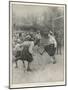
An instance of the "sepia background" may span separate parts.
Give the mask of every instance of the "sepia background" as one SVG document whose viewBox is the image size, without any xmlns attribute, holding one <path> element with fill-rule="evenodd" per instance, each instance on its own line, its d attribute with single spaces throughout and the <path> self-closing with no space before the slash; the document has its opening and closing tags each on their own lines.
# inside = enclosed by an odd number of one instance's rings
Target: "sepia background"
<svg viewBox="0 0 68 90">
<path fill-rule="evenodd" d="M 50 59 L 51 59 L 47 53 L 46 54 L 45 52 L 43 56 L 39 55 L 39 53 L 37 51 L 37 47 L 35 47 L 35 56 L 33 57 L 34 59 L 31 65 L 31 67 L 33 71 L 31 72 L 24 72 L 23 66 L 21 61 L 18 61 L 18 66 L 19 66 L 16 70 L 15 65 L 15 63 L 12 63 L 12 84 L 19 84 L 28 83 L 45 82 L 43 83 L 50 82 L 60 82 L 64 81 L 64 6 L 62 5 L 47 5 L 49 6 L 45 5 L 29 5 L 17 4 L 13 4 L 12 7 L 12 41 L 13 39 L 12 43 L 13 55 L 13 59 L 11 60 L 14 60 L 14 46 L 16 45 L 19 34 L 22 33 L 22 37 L 24 38 L 25 34 L 29 33 L 27 32 L 32 32 L 35 36 L 35 33 L 39 30 L 41 34 L 42 37 L 41 42 L 41 46 L 46 45 L 47 43 L 47 35 L 50 30 L 53 32 L 57 41 L 58 46 L 56 52 L 56 59 L 57 63 L 56 64 L 52 64 Z M 26 64 L 27 67 L 27 62 L 25 62 Z M 40 51 L 42 50 L 40 47 Z"/>
</svg>

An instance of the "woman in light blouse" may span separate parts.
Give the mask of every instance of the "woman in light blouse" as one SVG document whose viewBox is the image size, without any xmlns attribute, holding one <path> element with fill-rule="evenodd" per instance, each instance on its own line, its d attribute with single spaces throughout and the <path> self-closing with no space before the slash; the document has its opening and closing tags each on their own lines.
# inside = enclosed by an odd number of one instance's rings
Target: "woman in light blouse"
<svg viewBox="0 0 68 90">
<path fill-rule="evenodd" d="M 41 55 L 46 51 L 49 55 L 50 56 L 52 57 L 51 61 L 52 61 L 54 65 L 56 63 L 55 54 L 57 46 L 57 43 L 54 35 L 53 32 L 50 31 L 48 34 L 48 45 L 44 46 L 44 49 L 42 53 L 41 54 Z"/>
</svg>

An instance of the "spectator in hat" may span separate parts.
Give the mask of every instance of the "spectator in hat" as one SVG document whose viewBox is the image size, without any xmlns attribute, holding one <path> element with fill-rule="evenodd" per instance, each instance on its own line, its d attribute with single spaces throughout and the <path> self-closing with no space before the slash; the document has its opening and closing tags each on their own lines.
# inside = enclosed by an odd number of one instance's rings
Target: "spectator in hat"
<svg viewBox="0 0 68 90">
<path fill-rule="evenodd" d="M 41 36 L 40 31 L 37 31 L 36 37 L 35 35 L 37 42 L 36 40 L 38 47 L 40 44 Z"/>
</svg>

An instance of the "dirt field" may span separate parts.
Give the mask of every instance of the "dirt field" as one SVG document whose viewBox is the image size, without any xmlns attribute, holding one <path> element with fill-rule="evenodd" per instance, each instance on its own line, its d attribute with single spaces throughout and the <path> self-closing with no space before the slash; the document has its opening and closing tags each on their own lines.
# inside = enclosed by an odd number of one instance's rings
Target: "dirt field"
<svg viewBox="0 0 68 90">
<path fill-rule="evenodd" d="M 64 78 L 64 73 L 63 75 L 64 71 L 64 63 L 63 56 L 64 56 L 62 52 L 62 55 L 57 55 L 56 53 L 56 62 L 57 60 L 56 64 L 52 64 L 51 59 L 47 53 L 45 53 L 41 56 L 40 54 L 36 53 L 35 52 L 34 60 L 31 65 L 32 71 L 33 72 L 28 72 L 24 70 L 23 65 L 23 64 L 19 59 L 18 64 L 18 68 L 15 68 L 15 63 L 13 63 L 12 74 L 13 72 L 13 81 L 12 79 L 13 84 L 19 84 L 28 83 L 32 82 L 30 83 L 35 82 L 51 82 L 62 81 Z M 25 62 L 25 63 L 27 67 L 27 62 Z"/>
</svg>

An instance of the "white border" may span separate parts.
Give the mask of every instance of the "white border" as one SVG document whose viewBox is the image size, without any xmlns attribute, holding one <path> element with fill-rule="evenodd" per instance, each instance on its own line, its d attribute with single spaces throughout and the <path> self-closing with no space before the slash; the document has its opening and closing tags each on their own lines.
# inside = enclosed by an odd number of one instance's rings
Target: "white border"
<svg viewBox="0 0 68 90">
<path fill-rule="evenodd" d="M 66 83 L 64 82 L 57 82 L 53 83 L 55 82 L 51 83 L 53 82 L 50 82 L 46 83 L 31 83 L 21 84 L 17 84 L 11 85 L 11 88 L 16 88 L 29 87 L 35 87 L 40 86 L 38 87 L 43 86 L 52 86 L 56 85 L 54 86 L 59 85 L 64 85 Z"/>
<path fill-rule="evenodd" d="M 35 2 L 31 3 L 33 2 L 22 2 L 24 1 L 20 2 L 21 1 L 17 2 L 11 2 L 11 4 L 17 4 L 30 5 L 34 5 L 47 6 L 57 6 L 61 7 L 65 5 L 63 4 L 53 4 L 49 3 L 51 4 L 45 3 L 41 3 L 37 2 L 39 3 Z"/>
<path fill-rule="evenodd" d="M 10 15 L 11 19 L 10 17 L 10 23 L 9 21 L 10 25 L 10 31 L 9 35 L 10 39 L 10 58 L 9 56 L 10 60 L 9 63 L 10 61 L 10 86 L 12 83 L 12 4 L 10 4 L 10 13 L 9 11 Z"/>
</svg>

